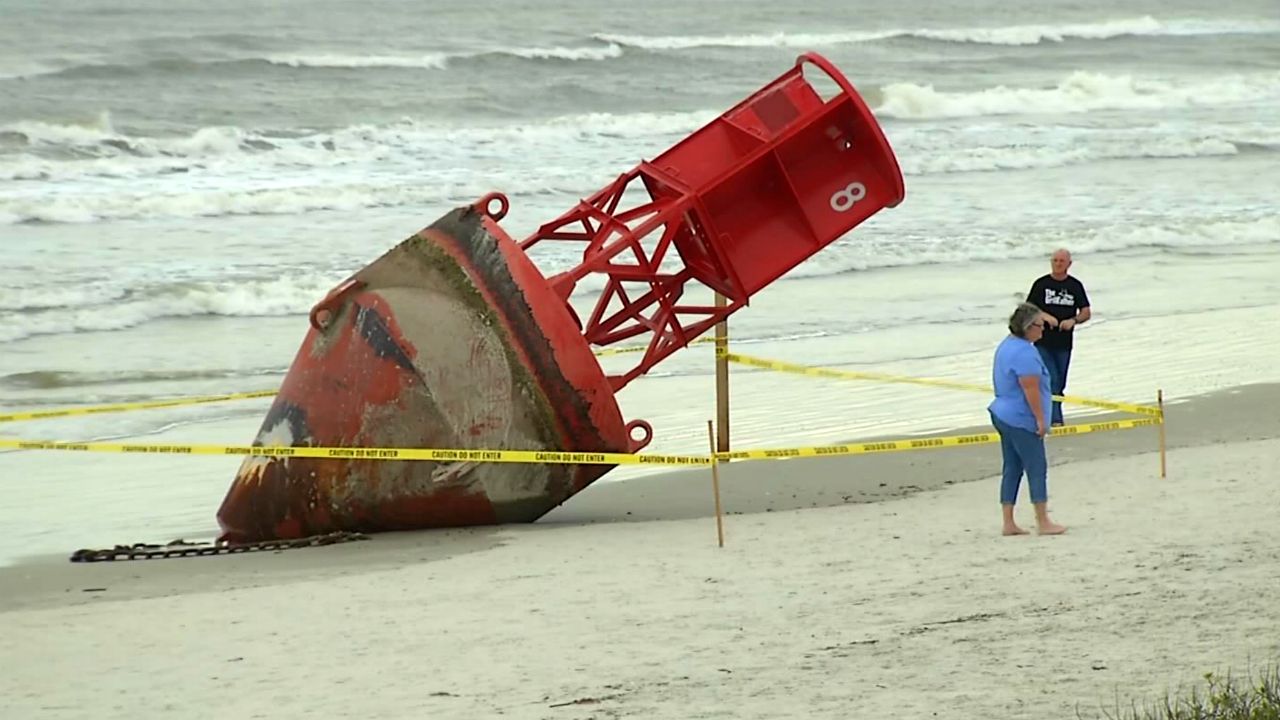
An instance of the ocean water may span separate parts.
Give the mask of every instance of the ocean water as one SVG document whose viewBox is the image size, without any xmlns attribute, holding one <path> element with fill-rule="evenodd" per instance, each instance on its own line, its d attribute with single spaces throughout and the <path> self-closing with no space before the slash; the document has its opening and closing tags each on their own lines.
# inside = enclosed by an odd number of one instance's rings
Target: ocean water
<svg viewBox="0 0 1280 720">
<path fill-rule="evenodd" d="M 1060 245 L 1072 249 L 1096 317 L 1079 331 L 1069 393 L 1150 402 L 1159 387 L 1173 400 L 1248 382 L 1280 379 L 1280 55 L 1280 7 L 1272 0 L 1189 2 L 924 3 L 817 2 L 786 10 L 765 2 L 636 3 L 626 7 L 574 0 L 556 6 L 505 0 L 489 4 L 304 1 L 276 2 L 0 0 L 0 406 L 4 411 L 276 388 L 306 331 L 305 313 L 332 285 L 445 212 L 495 189 L 512 199 L 506 230 L 520 238 L 646 158 L 651 158 L 815 50 L 840 66 L 877 115 L 905 173 L 907 196 L 761 293 L 730 322 L 733 342 L 742 352 L 808 363 L 983 383 L 1006 316 Z M 235 459 L 93 456 L 46 452 L 1 452 L 0 562 L 26 554 L 214 531 L 213 514 L 237 466 Z M 774 446 L 943 429 L 982 422 L 985 397 L 902 386 L 820 381 L 735 369 L 733 377 L 734 444 Z M 151 436 L 157 442 L 247 443 L 256 431 L 268 402 L 252 402 L 0 426 L 2 436 L 70 440 Z M 653 451 L 701 451 L 713 409 L 712 353 L 704 346 L 681 351 L 620 393 L 624 416 L 654 423 Z M 548 275 L 574 264 L 574 256 L 555 249 L 533 256 Z M 619 469 L 610 478 L 642 482 L 643 476 Z M 610 370 L 635 360 L 623 355 L 603 361 Z M 574 303 L 591 302 L 589 285 Z"/>
</svg>

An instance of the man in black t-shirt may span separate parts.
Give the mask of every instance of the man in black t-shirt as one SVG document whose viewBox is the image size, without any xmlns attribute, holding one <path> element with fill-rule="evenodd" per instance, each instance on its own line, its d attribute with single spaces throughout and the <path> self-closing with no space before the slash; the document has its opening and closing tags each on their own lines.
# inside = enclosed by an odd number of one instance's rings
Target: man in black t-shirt
<svg viewBox="0 0 1280 720">
<path fill-rule="evenodd" d="M 1084 285 L 1076 278 L 1067 273 L 1073 261 L 1070 254 L 1066 249 L 1058 249 L 1051 255 L 1051 272 L 1035 280 L 1026 300 L 1040 308 L 1045 324 L 1043 336 L 1036 345 L 1051 375 L 1051 391 L 1056 396 L 1062 395 L 1065 390 L 1073 343 L 1073 328 L 1091 319 L 1090 305 Z M 1052 406 L 1051 425 L 1063 425 L 1061 401 L 1053 401 Z"/>
</svg>

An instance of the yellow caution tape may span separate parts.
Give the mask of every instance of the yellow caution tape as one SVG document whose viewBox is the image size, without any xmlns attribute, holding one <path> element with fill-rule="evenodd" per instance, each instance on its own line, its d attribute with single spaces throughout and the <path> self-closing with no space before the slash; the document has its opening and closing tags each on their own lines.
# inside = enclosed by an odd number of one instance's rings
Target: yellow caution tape
<svg viewBox="0 0 1280 720">
<path fill-rule="evenodd" d="M 700 466 L 710 464 L 710 457 L 673 455 L 517 450 L 459 449 L 435 449 L 320 447 L 246 446 L 118 443 L 82 443 L 36 440 L 0 439 L 0 448 L 12 448 L 22 450 L 49 450 L 132 454 L 225 455 L 386 460 L 566 464 L 611 464 Z"/>
<path fill-rule="evenodd" d="M 615 348 L 609 348 L 593 351 L 594 355 L 598 357 L 604 357 L 623 354 L 642 352 L 648 349 L 648 344 Z M 693 345 L 716 342 L 716 338 L 711 337 L 704 337 L 693 340 L 689 345 Z"/>
<path fill-rule="evenodd" d="M 716 454 L 717 460 L 744 460 L 785 459 L 803 457 L 823 457 L 934 449 L 1000 442 L 998 432 L 987 433 L 945 437 L 893 440 L 855 444 L 734 451 Z M 1054 436 L 1073 435 L 1134 428 L 1161 424 L 1159 419 L 1135 419 L 1073 425 L 1055 428 L 1049 433 Z"/>
<path fill-rule="evenodd" d="M 0 423 L 36 420 L 187 406 L 238 400 L 274 397 L 278 391 L 259 391 L 127 403 L 0 414 Z M 719 353 L 728 361 L 750 366 L 807 376 L 913 384 L 986 393 L 991 392 L 989 387 L 973 384 L 911 377 L 869 372 L 859 372 L 807 366 L 775 360 L 771 360 L 735 353 Z M 1160 418 L 1163 412 L 1156 407 L 1071 396 L 1053 396 L 1055 400 L 1070 403 Z M 635 346 L 595 351 L 597 357 L 645 351 L 648 346 Z M 705 337 L 694 340 L 691 344 L 715 342 L 715 338 Z"/>
<path fill-rule="evenodd" d="M 712 462 L 711 456 L 516 450 L 307 447 L 280 447 L 170 444 L 108 443 L 82 443 L 36 440 L 0 439 L 0 448 L 136 454 L 292 457 L 377 460 L 573 464 L 706 466 Z M 946 437 L 893 440 L 855 444 L 733 451 L 715 454 L 716 460 L 751 460 L 835 456 L 932 449 L 999 442 L 997 432 Z M 1058 436 L 1126 429 L 1161 424 L 1159 419 L 1142 418 L 1065 426 L 1052 429 L 1051 435 Z"/>
<path fill-rule="evenodd" d="M 597 350 L 593 350 L 593 354 L 597 357 L 605 357 L 632 353 L 643 352 L 647 350 L 650 345 L 646 344 L 644 345 L 627 346 L 615 348 L 608 348 Z"/>
<path fill-rule="evenodd" d="M 818 377 L 900 383 L 962 390 L 987 394 L 992 392 L 991 387 L 967 383 L 918 378 L 871 372 L 859 372 L 807 366 L 775 360 L 771 360 L 735 353 L 724 353 L 724 357 L 731 362 L 783 372 Z M 1054 399 L 1065 403 L 1083 405 L 1154 417 L 1162 417 L 1162 411 L 1157 407 L 1072 396 L 1055 396 Z"/>
<path fill-rule="evenodd" d="M 271 390 L 196 397 L 176 398 L 163 400 L 113 404 L 107 405 L 0 414 L 0 422 L 47 419 L 160 408 L 165 408 L 246 399 L 270 397 L 276 395 L 277 391 Z"/>
</svg>

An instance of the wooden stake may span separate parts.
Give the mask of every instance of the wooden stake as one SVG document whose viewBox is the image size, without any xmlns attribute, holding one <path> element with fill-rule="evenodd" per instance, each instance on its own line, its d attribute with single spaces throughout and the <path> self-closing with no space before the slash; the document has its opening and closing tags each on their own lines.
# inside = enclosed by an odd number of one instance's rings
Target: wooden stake
<svg viewBox="0 0 1280 720">
<path fill-rule="evenodd" d="M 1157 404 L 1160 411 L 1159 418 L 1160 422 L 1158 427 L 1159 433 L 1160 465 L 1160 478 L 1166 478 L 1166 435 L 1164 405 L 1162 389 L 1157 389 Z"/>
<path fill-rule="evenodd" d="M 729 387 L 729 377 L 728 360 L 724 357 L 728 350 L 728 338 L 727 321 L 721 321 L 715 325 L 715 344 L 716 412 L 718 431 L 716 449 L 720 452 L 729 452 L 730 448 Z M 727 298 L 718 291 L 715 295 L 715 308 L 723 308 L 727 306 Z"/>
<path fill-rule="evenodd" d="M 724 547 L 724 536 L 720 494 L 719 490 L 718 461 L 715 448 L 716 440 L 712 421 L 708 419 L 708 431 L 709 445 L 711 449 L 711 467 L 718 539 L 719 547 Z"/>
</svg>

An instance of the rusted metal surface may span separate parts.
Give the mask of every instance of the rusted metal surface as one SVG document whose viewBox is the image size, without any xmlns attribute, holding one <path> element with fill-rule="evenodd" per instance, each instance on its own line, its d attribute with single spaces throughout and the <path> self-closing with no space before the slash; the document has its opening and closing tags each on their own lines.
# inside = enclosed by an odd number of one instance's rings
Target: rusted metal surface
<svg viewBox="0 0 1280 720">
<path fill-rule="evenodd" d="M 256 438 L 255 444 L 295 446 L 467 448 L 631 452 L 649 440 L 632 441 L 601 369 L 568 310 L 525 255 L 484 210 L 488 200 L 453 211 L 355 274 L 314 308 L 311 327 Z M 227 540 L 301 537 L 338 530 L 379 531 L 533 521 L 608 471 L 609 465 L 502 464 L 258 457 L 245 459 L 217 515 Z"/>
</svg>

